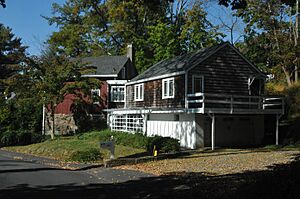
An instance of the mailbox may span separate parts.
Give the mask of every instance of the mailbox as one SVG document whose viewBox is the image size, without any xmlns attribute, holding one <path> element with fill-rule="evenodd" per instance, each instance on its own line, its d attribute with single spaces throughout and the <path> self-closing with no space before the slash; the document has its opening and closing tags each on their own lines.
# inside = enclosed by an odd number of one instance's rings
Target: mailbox
<svg viewBox="0 0 300 199">
<path fill-rule="evenodd" d="M 115 153 L 115 149 L 114 142 L 112 141 L 107 141 L 105 142 L 100 142 L 99 145 L 100 143 L 100 148 L 109 150 L 110 152 L 110 159 L 114 159 Z"/>
</svg>

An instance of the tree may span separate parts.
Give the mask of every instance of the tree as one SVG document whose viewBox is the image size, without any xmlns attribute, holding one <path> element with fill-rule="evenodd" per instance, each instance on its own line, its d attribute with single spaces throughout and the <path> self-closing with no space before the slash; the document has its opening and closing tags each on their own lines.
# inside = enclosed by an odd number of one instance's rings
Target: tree
<svg viewBox="0 0 300 199">
<path fill-rule="evenodd" d="M 296 5 L 296 1 L 288 1 L 288 3 L 284 3 L 280 1 L 274 0 L 257 1 L 251 0 L 247 0 L 247 8 L 238 11 L 247 25 L 246 30 L 247 35 L 245 40 L 246 44 L 245 50 L 248 56 L 255 58 L 253 61 L 259 65 L 265 65 L 270 72 L 281 71 L 276 79 L 280 79 L 282 73 L 285 78 L 285 81 L 289 87 L 298 81 L 297 69 L 299 64 L 299 45 L 297 45 L 299 39 L 297 35 L 299 31 L 298 25 L 298 15 L 296 9 L 298 9 Z M 261 57 L 251 55 L 251 53 L 257 53 L 254 48 L 261 50 L 259 54 L 266 54 Z"/>
<path fill-rule="evenodd" d="M 0 4 L 4 9 L 6 7 L 5 0 L 0 0 Z"/>
<path fill-rule="evenodd" d="M 4 81 L 6 80 L 10 77 L 22 71 L 22 63 L 25 61 L 26 57 L 25 51 L 27 47 L 23 46 L 21 42 L 21 39 L 16 37 L 15 36 L 10 28 L 6 27 L 2 24 L 0 24 L 0 93 L 3 93 L 7 87 L 7 83 Z"/>
<path fill-rule="evenodd" d="M 200 48 L 209 46 L 219 41 L 219 35 L 216 28 L 206 20 L 206 13 L 203 8 L 200 0 L 191 1 L 187 0 L 178 0 L 174 1 L 166 0 L 159 1 L 139 0 L 131 0 L 123 1 L 119 0 L 97 1 L 69 0 L 63 5 L 53 4 L 53 17 L 45 17 L 50 24 L 55 24 L 59 27 L 59 31 L 52 34 L 48 42 L 62 49 L 69 55 L 73 57 L 81 56 L 105 54 L 124 54 L 128 43 L 134 43 L 136 54 L 136 66 L 140 72 L 146 69 L 160 59 L 168 58 L 177 55 Z"/>
<path fill-rule="evenodd" d="M 247 5 L 247 0 L 219 0 L 219 4 L 222 5 L 226 6 L 227 8 L 230 5 L 231 6 L 233 10 L 238 9 L 244 9 Z"/>
<path fill-rule="evenodd" d="M 55 133 L 55 110 L 58 104 L 64 100 L 65 95 L 70 94 L 74 94 L 77 98 L 77 100 L 84 100 L 90 93 L 90 89 L 96 86 L 99 86 L 99 81 L 95 79 L 91 78 L 85 78 L 81 76 L 87 73 L 92 72 L 93 69 L 79 63 L 79 61 L 71 60 L 64 53 L 60 53 L 56 48 L 50 47 L 40 58 L 35 60 L 31 65 L 33 73 L 32 75 L 34 78 L 37 94 L 39 98 L 47 108 L 51 115 L 52 121 L 52 128 L 51 137 L 53 140 Z"/>
<path fill-rule="evenodd" d="M 40 121 L 41 111 L 39 102 L 36 97 L 36 93 L 34 89 L 34 83 L 33 78 L 29 76 L 30 71 L 28 63 L 29 59 L 25 53 L 26 47 L 22 45 L 20 38 L 15 37 L 10 28 L 6 27 L 2 24 L 0 24 L 0 145 L 27 144 L 37 137 L 40 132 L 41 120 Z"/>
</svg>

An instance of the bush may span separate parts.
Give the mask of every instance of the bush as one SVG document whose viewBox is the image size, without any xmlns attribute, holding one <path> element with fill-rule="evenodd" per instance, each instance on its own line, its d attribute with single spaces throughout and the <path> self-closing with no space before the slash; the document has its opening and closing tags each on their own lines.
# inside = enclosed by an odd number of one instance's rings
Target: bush
<svg viewBox="0 0 300 199">
<path fill-rule="evenodd" d="M 70 161 L 83 162 L 91 162 L 96 161 L 102 159 L 102 156 L 99 150 L 100 149 L 93 148 L 82 151 L 78 151 L 72 154 L 70 158 L 69 159 Z"/>
<path fill-rule="evenodd" d="M 23 145 L 27 145 L 33 143 L 41 142 L 44 138 L 44 136 L 40 134 L 42 133 L 37 133 L 26 130 L 7 130 L 5 131 L 0 133 L 0 146 L 4 146 Z"/>
<path fill-rule="evenodd" d="M 41 141 L 44 138 L 41 134 L 42 125 L 41 127 L 42 111 L 42 106 L 39 101 L 39 99 L 34 98 L 30 99 L 24 98 L 17 98 L 8 102 L 4 100 L 4 96 L 0 96 L 0 146 L 25 145 Z"/>
<path fill-rule="evenodd" d="M 147 146 L 147 150 L 149 153 L 153 153 L 154 145 L 157 151 L 161 153 L 175 152 L 180 150 L 180 145 L 178 140 L 173 138 L 167 137 L 156 136 L 154 137 L 149 137 L 148 140 Z"/>
<path fill-rule="evenodd" d="M 119 132 L 114 132 L 107 130 L 106 131 L 102 131 L 99 135 L 99 140 L 102 141 L 107 141 L 111 139 L 111 137 L 112 135 L 115 143 L 115 144 L 119 145 L 128 146 L 135 148 L 140 148 L 142 149 L 147 147 L 145 147 L 147 144 L 147 137 L 139 133 L 135 133 Z"/>
<path fill-rule="evenodd" d="M 179 151 L 180 149 L 180 145 L 178 140 L 173 138 L 167 137 L 156 136 L 154 137 L 148 137 L 140 133 L 115 132 L 108 130 L 103 130 L 105 131 L 98 132 L 94 132 L 82 134 L 77 138 L 80 139 L 97 139 L 100 141 L 107 141 L 111 140 L 111 136 L 113 136 L 113 139 L 116 145 L 120 145 L 127 146 L 135 148 L 146 149 L 151 155 L 153 152 L 153 148 L 155 144 L 157 150 L 162 153 L 173 152 Z"/>
</svg>

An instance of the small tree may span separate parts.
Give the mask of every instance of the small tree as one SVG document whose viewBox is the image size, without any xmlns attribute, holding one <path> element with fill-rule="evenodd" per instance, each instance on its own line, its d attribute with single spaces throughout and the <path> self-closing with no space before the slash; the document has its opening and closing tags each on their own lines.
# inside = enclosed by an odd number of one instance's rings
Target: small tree
<svg viewBox="0 0 300 199">
<path fill-rule="evenodd" d="M 54 137 L 55 131 L 55 110 L 58 104 L 63 101 L 66 94 L 74 94 L 77 98 L 82 100 L 90 93 L 90 89 L 101 83 L 97 80 L 92 78 L 85 78 L 81 76 L 92 71 L 91 68 L 83 65 L 78 61 L 72 61 L 64 54 L 50 47 L 41 57 L 41 58 L 35 61 L 34 69 L 35 77 L 37 80 L 36 86 L 38 90 L 38 94 L 40 98 L 46 106 L 47 110 L 50 112 L 52 120 L 52 126 L 51 139 L 55 138 Z"/>
</svg>

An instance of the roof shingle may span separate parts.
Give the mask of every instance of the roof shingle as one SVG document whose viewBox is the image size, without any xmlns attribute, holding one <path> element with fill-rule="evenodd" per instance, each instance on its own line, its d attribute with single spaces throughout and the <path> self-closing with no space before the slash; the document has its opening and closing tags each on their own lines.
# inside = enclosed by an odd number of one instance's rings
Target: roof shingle
<svg viewBox="0 0 300 199">
<path fill-rule="evenodd" d="M 217 45 L 211 47 L 205 48 L 192 52 L 179 56 L 168 59 L 163 60 L 155 64 L 151 67 L 149 68 L 141 74 L 132 79 L 131 81 L 136 81 L 148 78 L 150 78 L 167 74 L 169 74 L 177 72 L 185 71 L 192 67 L 197 63 L 201 62 L 202 61 L 208 56 L 214 53 L 215 52 L 226 43 L 221 44 Z"/>
<path fill-rule="evenodd" d="M 100 56 L 98 57 L 87 57 L 82 59 L 82 63 L 87 63 L 89 67 L 90 66 L 96 67 L 96 69 L 94 73 L 89 75 L 117 75 L 125 64 L 126 64 L 129 59 L 128 57 L 124 56 Z"/>
</svg>

